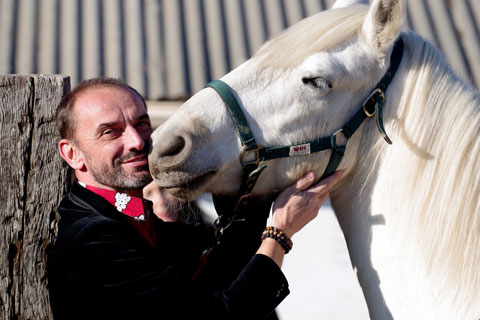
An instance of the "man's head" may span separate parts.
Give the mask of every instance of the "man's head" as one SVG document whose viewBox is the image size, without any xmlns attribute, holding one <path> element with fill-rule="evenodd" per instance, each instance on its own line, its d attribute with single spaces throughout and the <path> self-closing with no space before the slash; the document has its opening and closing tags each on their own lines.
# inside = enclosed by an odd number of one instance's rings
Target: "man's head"
<svg viewBox="0 0 480 320">
<path fill-rule="evenodd" d="M 101 78 L 84 81 L 80 84 L 62 100 L 57 113 L 57 125 L 62 138 L 59 143 L 60 154 L 75 171 L 77 178 L 84 183 L 113 190 L 137 192 L 152 180 L 149 172 L 147 156 L 151 145 L 150 137 L 152 132 L 152 128 L 144 100 L 134 89 L 115 79 L 105 79 Z"/>
</svg>

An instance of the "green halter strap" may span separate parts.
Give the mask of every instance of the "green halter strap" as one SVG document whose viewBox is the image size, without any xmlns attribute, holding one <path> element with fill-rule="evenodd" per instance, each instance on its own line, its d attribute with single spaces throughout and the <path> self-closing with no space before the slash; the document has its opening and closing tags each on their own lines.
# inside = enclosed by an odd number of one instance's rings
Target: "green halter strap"
<svg viewBox="0 0 480 320">
<path fill-rule="evenodd" d="M 379 131 L 388 144 L 392 143 L 385 131 L 383 123 L 383 105 L 385 101 L 385 93 L 402 60 L 403 50 L 403 41 L 400 37 L 396 42 L 392 51 L 390 67 L 369 96 L 355 114 L 340 130 L 336 131 L 333 135 L 289 146 L 265 147 L 258 145 L 238 101 L 231 88 L 224 82 L 220 80 L 214 80 L 206 85 L 216 91 L 225 103 L 238 132 L 242 145 L 242 150 L 240 158 L 244 172 L 240 194 L 243 195 L 251 192 L 261 172 L 265 169 L 266 165 L 259 166 L 260 162 L 281 158 L 304 155 L 331 149 L 332 153 L 328 164 L 321 178 L 322 179 L 334 173 L 340 163 L 346 149 L 346 144 L 337 146 L 337 135 L 342 133 L 348 141 L 365 119 L 370 118 L 376 115 L 376 122 Z M 246 156 L 253 152 L 255 156 L 254 160 L 245 160 Z"/>
</svg>

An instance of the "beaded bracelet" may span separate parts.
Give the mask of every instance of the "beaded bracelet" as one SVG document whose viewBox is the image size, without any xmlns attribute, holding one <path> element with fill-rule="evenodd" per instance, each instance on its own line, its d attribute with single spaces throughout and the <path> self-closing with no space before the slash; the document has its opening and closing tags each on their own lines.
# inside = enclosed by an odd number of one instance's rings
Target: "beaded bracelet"
<svg viewBox="0 0 480 320">
<path fill-rule="evenodd" d="M 281 230 L 277 228 L 272 226 L 267 226 L 269 227 L 266 227 L 262 234 L 261 238 L 262 242 L 266 237 L 272 238 L 278 242 L 282 247 L 285 251 L 285 255 L 286 254 L 292 249 L 293 245 L 293 243 L 291 239 Z"/>
</svg>

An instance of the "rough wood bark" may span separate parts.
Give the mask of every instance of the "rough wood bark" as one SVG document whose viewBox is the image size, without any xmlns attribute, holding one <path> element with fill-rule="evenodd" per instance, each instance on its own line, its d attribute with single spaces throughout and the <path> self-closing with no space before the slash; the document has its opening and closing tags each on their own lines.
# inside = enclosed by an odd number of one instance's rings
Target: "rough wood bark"
<svg viewBox="0 0 480 320">
<path fill-rule="evenodd" d="M 63 96 L 70 88 L 69 77 L 36 75 L 30 76 L 5 75 L 0 77 L 0 221 L 0 313 L 0 319 L 52 319 L 47 291 L 46 262 L 48 252 L 56 235 L 57 207 L 69 185 L 70 177 L 68 168 L 61 160 L 57 151 L 58 138 L 54 121 L 54 115 L 58 104 Z"/>
</svg>

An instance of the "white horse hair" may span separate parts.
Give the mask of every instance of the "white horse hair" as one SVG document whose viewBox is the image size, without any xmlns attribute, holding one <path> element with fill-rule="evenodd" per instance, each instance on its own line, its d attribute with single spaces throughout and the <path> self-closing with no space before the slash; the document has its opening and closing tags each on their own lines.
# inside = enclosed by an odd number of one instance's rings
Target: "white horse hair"
<svg viewBox="0 0 480 320">
<path fill-rule="evenodd" d="M 350 118 L 388 67 L 393 42 L 400 35 L 405 43 L 402 63 L 386 93 L 384 116 L 386 130 L 394 144 L 389 146 L 380 136 L 373 120 L 363 124 L 350 140 L 340 167 L 345 173 L 341 181 L 331 193 L 331 202 L 345 235 L 353 266 L 356 270 L 372 319 L 480 319 L 480 94 L 455 75 L 440 52 L 430 43 L 413 32 L 402 32 L 405 3 L 401 0 L 373 0 L 370 6 L 352 5 L 352 1 L 338 1 L 335 10 L 329 10 L 304 20 L 265 44 L 254 57 L 221 79 L 233 88 L 241 101 L 248 120 L 258 143 L 265 146 L 287 145 L 330 135 Z M 233 193 L 238 189 L 242 170 L 238 160 L 240 145 L 235 129 L 222 102 L 212 89 L 204 89 L 193 97 L 153 135 L 154 147 L 150 160 L 152 173 L 159 184 L 178 196 L 189 199 L 206 191 L 216 193 Z M 253 192 L 263 194 L 280 190 L 297 179 L 307 170 L 314 170 L 318 176 L 323 172 L 329 157 L 329 151 L 305 156 L 270 161 Z"/>
</svg>

